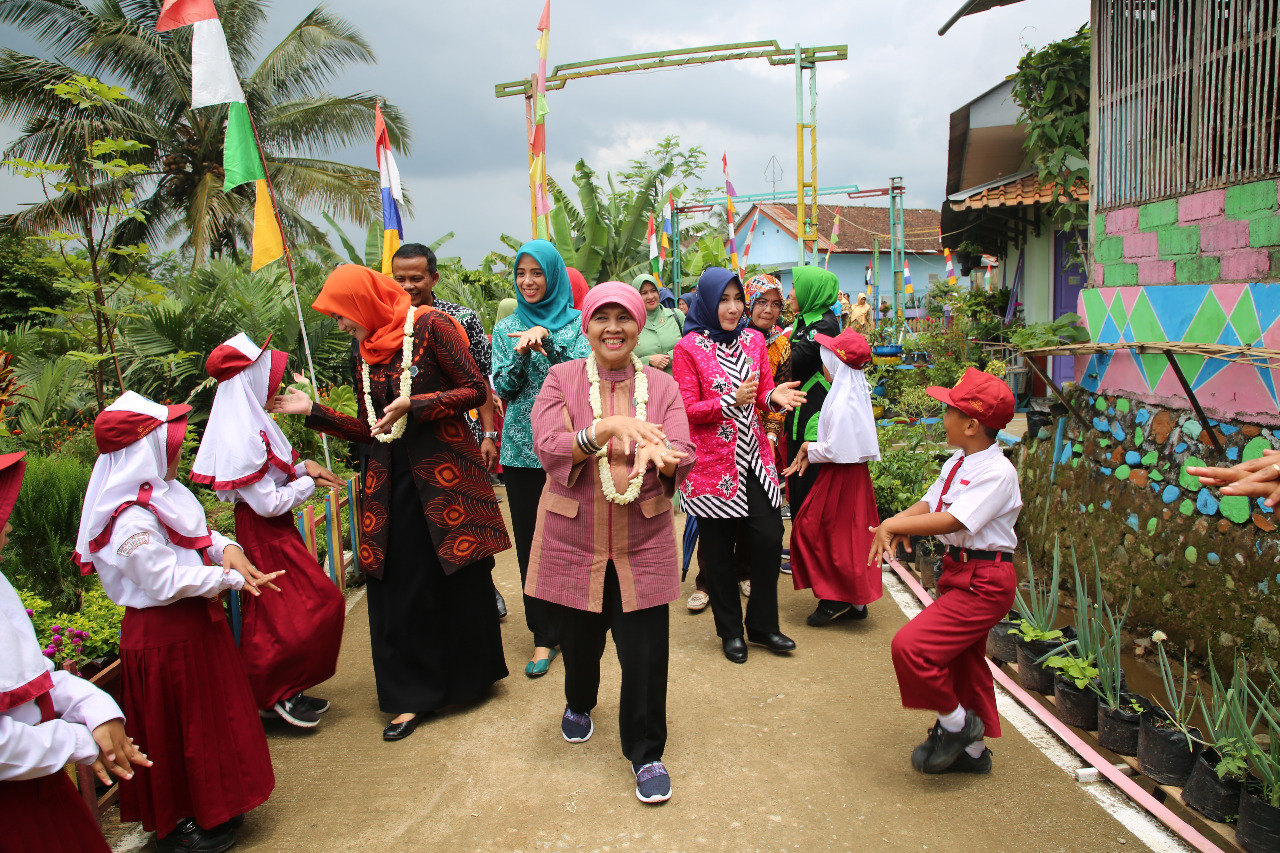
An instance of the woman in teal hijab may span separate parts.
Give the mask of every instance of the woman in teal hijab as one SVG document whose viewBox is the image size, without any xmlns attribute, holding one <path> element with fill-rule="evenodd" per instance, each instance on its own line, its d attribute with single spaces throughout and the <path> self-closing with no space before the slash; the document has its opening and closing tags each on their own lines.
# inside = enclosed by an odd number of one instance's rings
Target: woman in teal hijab
<svg viewBox="0 0 1280 853">
<path fill-rule="evenodd" d="M 820 345 L 814 339 L 819 334 L 836 337 L 841 333 L 840 319 L 831 307 L 838 302 L 839 284 L 836 274 L 817 266 L 805 265 L 793 269 L 793 287 L 789 299 L 796 316 L 795 326 L 791 334 L 791 378 L 801 383 L 800 389 L 808 393 L 805 402 L 787 415 L 785 428 L 789 446 L 797 449 L 804 441 L 816 440 L 819 414 L 831 384 L 823 374 Z M 794 474 L 788 477 L 788 494 L 791 516 L 795 517 L 804 502 L 821 466 L 810 465 L 804 474 Z"/>
<path fill-rule="evenodd" d="M 682 338 L 685 315 L 677 309 L 662 306 L 659 284 L 653 275 L 645 274 L 635 278 L 631 284 L 639 291 L 647 312 L 646 322 L 640 332 L 634 354 L 645 364 L 672 374 L 672 355 L 675 345 Z"/>
<path fill-rule="evenodd" d="M 591 348 L 582 330 L 579 311 L 574 309 L 571 286 L 564 262 L 553 244 L 543 239 L 525 243 L 517 253 L 515 270 L 516 312 L 499 320 L 493 328 L 493 383 L 496 393 L 507 403 L 500 452 L 523 590 L 536 525 L 537 507 L 547 478 L 533 447 L 531 408 L 553 364 L 585 357 Z M 545 674 L 560 642 L 554 607 L 543 601 L 524 595 L 526 622 L 536 645 L 524 672 L 531 678 Z"/>
</svg>

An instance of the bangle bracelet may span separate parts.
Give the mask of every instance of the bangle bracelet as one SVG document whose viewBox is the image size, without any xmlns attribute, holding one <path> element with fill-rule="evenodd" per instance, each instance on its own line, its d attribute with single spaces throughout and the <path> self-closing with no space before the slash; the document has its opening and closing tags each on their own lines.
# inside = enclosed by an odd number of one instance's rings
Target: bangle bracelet
<svg viewBox="0 0 1280 853">
<path fill-rule="evenodd" d="M 596 429 L 599 419 L 593 420 L 590 429 L 590 444 L 595 447 L 597 452 L 601 446 L 598 442 L 596 436 Z"/>
</svg>

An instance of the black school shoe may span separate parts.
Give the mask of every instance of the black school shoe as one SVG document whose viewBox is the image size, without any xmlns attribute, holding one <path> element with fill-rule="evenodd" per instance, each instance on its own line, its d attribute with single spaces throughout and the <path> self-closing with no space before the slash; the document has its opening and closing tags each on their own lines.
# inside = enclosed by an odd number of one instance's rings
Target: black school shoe
<svg viewBox="0 0 1280 853">
<path fill-rule="evenodd" d="M 820 600 L 814 612 L 805 620 L 810 627 L 817 627 L 827 624 L 848 613 L 853 609 L 851 604 L 832 600 Z"/>
<path fill-rule="evenodd" d="M 992 751 L 987 747 L 978 758 L 973 758 L 967 751 L 963 751 L 955 761 L 945 772 L 950 773 L 968 773 L 982 775 L 991 774 L 993 765 Z"/>
<path fill-rule="evenodd" d="M 967 746 L 982 739 L 984 732 L 982 721 L 971 711 L 966 711 L 965 724 L 960 732 L 948 732 L 939 722 L 930 728 L 928 738 L 913 751 L 911 758 L 913 767 L 918 771 L 931 774 L 945 773 L 964 753 Z"/>
<path fill-rule="evenodd" d="M 179 822 L 173 831 L 163 838 L 156 838 L 156 848 L 159 853 L 221 853 L 235 844 L 235 830 L 229 827 L 230 821 L 222 825 L 225 829 L 216 828 L 208 830 L 203 829 L 190 817 Z"/>
</svg>

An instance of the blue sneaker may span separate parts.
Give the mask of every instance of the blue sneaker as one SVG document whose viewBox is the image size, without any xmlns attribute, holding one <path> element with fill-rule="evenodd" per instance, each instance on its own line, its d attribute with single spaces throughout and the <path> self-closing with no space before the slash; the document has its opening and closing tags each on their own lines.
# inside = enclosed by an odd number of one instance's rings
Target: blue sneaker
<svg viewBox="0 0 1280 853">
<path fill-rule="evenodd" d="M 670 775 L 661 761 L 655 761 L 640 765 L 633 762 L 633 770 L 636 776 L 636 796 L 642 803 L 661 803 L 670 799 L 672 792 Z"/>
<path fill-rule="evenodd" d="M 592 720 L 589 714 L 582 714 L 574 713 L 566 706 L 562 719 L 561 731 L 564 739 L 571 743 L 581 743 L 590 739 L 594 729 Z"/>
</svg>

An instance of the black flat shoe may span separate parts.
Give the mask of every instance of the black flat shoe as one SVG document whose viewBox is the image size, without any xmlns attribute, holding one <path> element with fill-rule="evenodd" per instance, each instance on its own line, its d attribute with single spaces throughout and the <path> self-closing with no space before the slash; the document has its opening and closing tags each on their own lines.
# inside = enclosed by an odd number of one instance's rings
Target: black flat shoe
<svg viewBox="0 0 1280 853">
<path fill-rule="evenodd" d="M 814 612 L 805 620 L 809 626 L 816 627 L 827 624 L 851 611 L 853 607 L 849 603 L 831 600 L 820 600 Z"/>
<path fill-rule="evenodd" d="M 202 828 L 191 818 L 180 821 L 172 832 L 163 838 L 157 838 L 156 848 L 159 853 L 221 853 L 235 844 L 235 831 L 229 828 L 221 831 L 216 828 L 207 830 Z"/>
<path fill-rule="evenodd" d="M 745 641 L 740 637 L 727 638 L 722 641 L 724 655 L 729 661 L 740 664 L 746 662 L 748 655 L 748 651 Z"/>
<path fill-rule="evenodd" d="M 384 730 L 382 736 L 385 741 L 395 741 L 403 739 L 407 737 L 414 732 L 421 718 L 421 714 L 405 722 L 389 724 Z"/>
<path fill-rule="evenodd" d="M 772 633 L 754 637 L 748 635 L 748 640 L 752 643 L 763 646 L 775 652 L 788 652 L 793 651 L 796 647 L 795 642 L 786 636 L 780 633 Z"/>
</svg>

